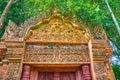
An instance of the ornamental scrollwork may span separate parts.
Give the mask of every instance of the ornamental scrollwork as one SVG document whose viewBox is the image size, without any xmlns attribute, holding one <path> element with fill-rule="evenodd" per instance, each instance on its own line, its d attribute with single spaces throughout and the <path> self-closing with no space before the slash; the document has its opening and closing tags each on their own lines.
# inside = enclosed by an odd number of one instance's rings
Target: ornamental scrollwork
<svg viewBox="0 0 120 80">
<path fill-rule="evenodd" d="M 96 80 L 107 80 L 107 77 L 105 65 L 105 64 L 100 62 L 98 63 L 94 63 L 94 68 L 96 75 Z"/>
<path fill-rule="evenodd" d="M 8 48 L 7 52 L 6 55 L 7 53 L 7 58 L 21 58 L 23 53 L 23 49 L 21 48 Z"/>
<path fill-rule="evenodd" d="M 40 62 L 45 63 L 43 62 L 47 63 L 51 62 L 53 63 L 60 62 L 62 63 L 67 62 L 67 63 L 74 62 L 72 63 L 76 62 L 74 63 L 83 62 L 89 62 L 90 59 L 89 58 L 88 50 L 87 46 L 76 46 L 78 47 L 74 46 L 66 46 L 62 45 L 60 46 L 54 45 L 56 46 L 52 46 L 48 45 L 50 46 L 34 46 L 36 47 L 30 46 L 32 47 L 28 46 L 27 45 L 26 52 L 24 58 L 24 62 Z"/>
<path fill-rule="evenodd" d="M 9 63 L 8 68 L 7 76 L 5 80 L 17 80 L 19 75 L 18 76 L 20 65 L 20 63 Z"/>
<path fill-rule="evenodd" d="M 39 22 L 39 23 L 35 25 L 30 28 L 27 35 L 26 36 L 27 41 L 37 41 L 52 42 L 62 42 L 75 43 L 84 42 L 88 42 L 88 40 L 89 40 L 87 35 L 83 32 L 86 32 L 80 28 L 82 27 L 80 25 L 76 25 L 71 22 L 72 21 L 67 21 L 63 20 L 60 16 L 56 15 L 54 15 L 48 19 L 44 19 Z"/>
<path fill-rule="evenodd" d="M 98 73 L 102 73 L 106 72 L 105 68 L 105 64 L 103 63 L 98 62 L 100 63 L 95 63 L 94 66 L 95 72 Z"/>
</svg>

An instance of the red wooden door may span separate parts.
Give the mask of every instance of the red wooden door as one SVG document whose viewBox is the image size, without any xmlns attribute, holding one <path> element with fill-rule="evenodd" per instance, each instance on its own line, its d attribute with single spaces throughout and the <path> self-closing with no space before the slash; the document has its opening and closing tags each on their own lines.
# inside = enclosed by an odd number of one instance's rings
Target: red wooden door
<svg viewBox="0 0 120 80">
<path fill-rule="evenodd" d="M 75 77 L 75 73 L 71 72 L 62 72 L 64 73 L 60 73 L 60 80 L 76 80 Z"/>
<path fill-rule="evenodd" d="M 76 80 L 75 75 L 75 73 L 71 72 L 62 72 L 58 73 L 57 71 L 57 76 L 53 75 L 56 73 L 48 72 L 39 72 L 39 75 L 38 80 Z M 56 79 L 56 77 L 57 77 L 57 78 Z"/>
<path fill-rule="evenodd" d="M 39 72 L 38 80 L 54 80 L 54 74 L 51 72 Z"/>
</svg>

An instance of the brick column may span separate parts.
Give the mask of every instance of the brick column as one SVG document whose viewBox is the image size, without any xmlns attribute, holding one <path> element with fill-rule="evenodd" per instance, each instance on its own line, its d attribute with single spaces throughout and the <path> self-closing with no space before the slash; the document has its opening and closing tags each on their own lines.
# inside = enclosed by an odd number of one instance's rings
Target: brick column
<svg viewBox="0 0 120 80">
<path fill-rule="evenodd" d="M 89 65 L 82 65 L 83 76 L 83 80 L 91 80 L 90 68 Z"/>
<path fill-rule="evenodd" d="M 3 59 L 5 60 L 2 60 L 3 64 L 2 69 L 3 76 L 3 80 L 5 80 L 7 76 L 8 66 L 9 61 L 7 59 Z"/>
<path fill-rule="evenodd" d="M 22 75 L 21 80 L 30 80 L 30 68 L 32 68 L 28 65 L 24 65 L 23 67 L 23 71 Z"/>
</svg>

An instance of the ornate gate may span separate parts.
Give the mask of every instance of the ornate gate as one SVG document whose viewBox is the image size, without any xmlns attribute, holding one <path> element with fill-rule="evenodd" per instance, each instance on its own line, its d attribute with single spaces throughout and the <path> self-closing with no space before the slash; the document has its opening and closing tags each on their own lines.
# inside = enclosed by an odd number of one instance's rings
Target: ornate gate
<svg viewBox="0 0 120 80">
<path fill-rule="evenodd" d="M 73 23 L 69 20 L 64 19 L 57 14 L 53 14 L 50 18 L 45 19 L 35 18 L 35 22 L 33 19 L 27 21 L 19 27 L 12 22 L 10 20 L 9 26 L 8 26 L 4 36 L 3 35 L 4 41 L 4 45 L 7 50 L 3 52 L 6 53 L 6 57 L 3 59 L 8 59 L 9 63 L 4 60 L 1 62 L 4 62 L 0 64 L 0 73 L 4 73 L 5 74 L 0 74 L 0 79 L 7 80 L 42 80 L 54 80 L 103 80 L 107 80 L 107 78 L 109 78 L 113 80 L 115 80 L 115 78 L 110 65 L 109 59 L 110 55 L 111 57 L 112 51 L 111 47 L 109 47 L 108 40 L 104 32 L 101 28 L 98 27 L 97 29 L 93 30 L 96 35 L 97 33 L 97 36 L 91 34 L 87 28 L 83 30 L 81 26 Z M 0 45 L 0 53 L 3 54 L 2 50 L 4 47 Z M 50 71 L 44 71 L 42 70 L 47 70 L 52 68 L 54 67 L 54 69 Z M 61 71 L 61 67 L 63 68 Z M 70 70 L 68 71 L 65 70 Z"/>
</svg>

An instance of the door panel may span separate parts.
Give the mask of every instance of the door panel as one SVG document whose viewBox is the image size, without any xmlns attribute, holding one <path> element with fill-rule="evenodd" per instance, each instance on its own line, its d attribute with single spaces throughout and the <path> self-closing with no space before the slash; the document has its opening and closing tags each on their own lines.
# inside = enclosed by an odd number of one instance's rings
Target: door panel
<svg viewBox="0 0 120 80">
<path fill-rule="evenodd" d="M 39 76 L 38 80 L 46 80 L 46 73 L 44 72 L 40 72 L 38 78 Z"/>
<path fill-rule="evenodd" d="M 54 73 L 50 72 L 48 73 L 46 73 L 46 80 L 54 80 Z"/>
<path fill-rule="evenodd" d="M 55 78 L 54 74 L 56 73 L 51 72 L 39 72 L 39 75 L 38 80 L 55 80 L 53 79 L 62 80 L 76 80 L 75 75 L 75 73 L 73 72 L 60 72 L 58 76 L 57 74 L 57 78 Z M 58 74 L 58 71 L 57 73 Z"/>
<path fill-rule="evenodd" d="M 63 72 L 65 73 L 60 73 L 60 80 L 76 80 L 75 77 L 75 73 L 69 72 Z"/>
<path fill-rule="evenodd" d="M 38 80 L 54 80 L 54 76 L 52 72 L 39 72 Z"/>
</svg>

